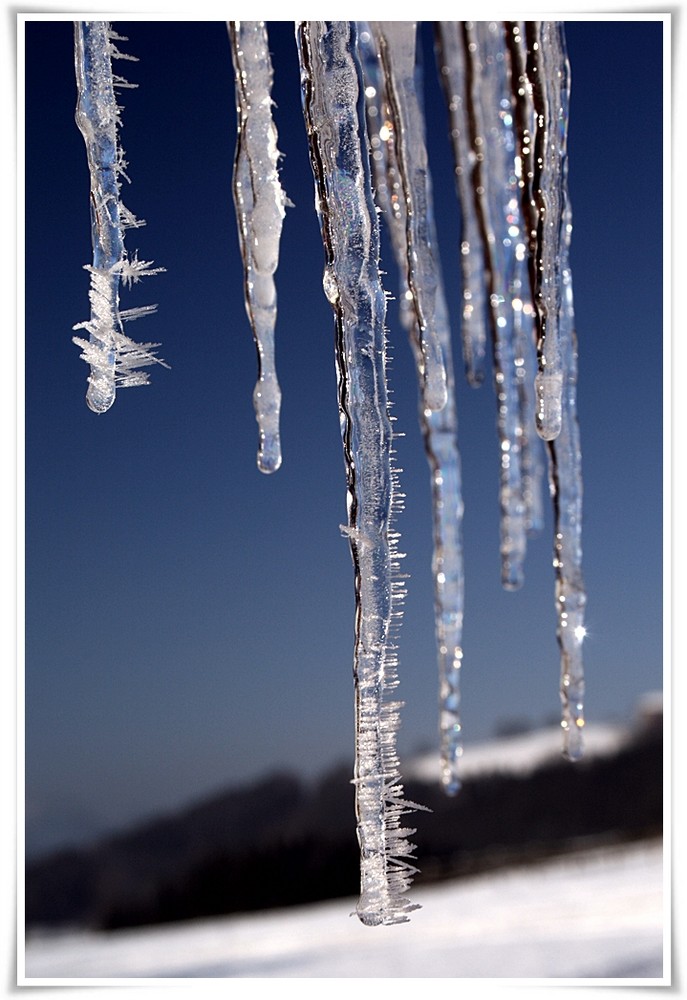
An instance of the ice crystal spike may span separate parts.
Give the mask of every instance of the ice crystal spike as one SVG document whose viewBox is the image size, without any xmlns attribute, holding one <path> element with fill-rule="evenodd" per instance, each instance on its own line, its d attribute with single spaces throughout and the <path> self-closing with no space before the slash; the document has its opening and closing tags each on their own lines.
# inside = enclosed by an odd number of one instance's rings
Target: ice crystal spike
<svg viewBox="0 0 687 1000">
<path fill-rule="evenodd" d="M 376 198 L 388 225 L 399 274 L 401 322 L 407 330 L 415 358 L 420 392 L 419 418 L 431 475 L 433 533 L 432 571 L 434 584 L 435 626 L 439 674 L 440 771 L 442 784 L 448 795 L 456 794 L 460 787 L 459 762 L 462 752 L 460 710 L 460 670 L 463 658 L 462 639 L 464 584 L 462 542 L 463 501 L 450 327 L 441 273 L 438 269 L 435 312 L 437 334 L 445 362 L 447 379 L 447 403 L 441 411 L 431 411 L 424 398 L 423 356 L 416 314 L 410 303 L 406 278 L 406 212 L 394 143 L 385 124 L 390 118 L 388 98 L 371 32 L 363 22 L 360 31 L 366 86 L 368 122 Z M 427 185 L 428 232 L 432 245 L 437 246 L 430 176 L 428 172 Z M 423 89 L 421 68 L 418 64 L 416 71 L 416 89 L 420 101 Z"/>
<path fill-rule="evenodd" d="M 253 396 L 254 406 L 259 429 L 258 469 L 266 474 L 276 471 L 282 462 L 279 424 L 281 393 L 276 373 L 274 334 L 277 310 L 274 276 L 278 263 L 282 225 L 285 213 L 286 197 L 279 180 L 278 165 L 277 131 L 272 114 L 272 67 L 264 22 L 236 21 L 228 23 L 235 77 L 238 123 L 233 190 L 244 269 L 244 289 L 246 309 L 252 329 L 258 356 L 258 377 Z"/>
<path fill-rule="evenodd" d="M 327 295 L 335 314 L 339 395 L 348 495 L 348 535 L 354 564 L 356 603 L 356 631 L 354 661 L 356 716 L 356 761 L 354 778 L 358 836 L 361 855 L 361 893 L 356 913 L 366 925 L 402 923 L 416 906 L 404 896 L 415 870 L 404 858 L 412 857 L 411 831 L 401 827 L 400 817 L 412 807 L 403 801 L 395 742 L 401 704 L 388 698 L 397 683 L 397 659 L 392 637 L 405 590 L 399 574 L 398 534 L 390 529 L 398 497 L 398 479 L 392 464 L 392 435 L 386 377 L 385 296 L 379 273 L 379 235 L 368 161 L 362 66 L 356 46 L 356 22 L 297 22 L 304 115 L 316 188 L 316 199 L 324 246 Z"/>
<path fill-rule="evenodd" d="M 107 22 L 76 21 L 75 26 L 75 63 L 78 97 L 75 118 L 85 140 L 90 176 L 90 190 L 93 263 L 86 266 L 91 275 L 90 299 L 91 318 L 73 328 L 88 331 L 89 339 L 72 338 L 82 350 L 81 357 L 91 366 L 86 400 L 91 410 L 102 414 L 114 404 L 117 387 L 148 384 L 148 375 L 136 369 L 156 363 L 163 364 L 154 354 L 158 344 L 136 344 L 124 334 L 123 322 L 153 312 L 155 307 L 142 307 L 122 312 L 119 308 L 119 285 L 138 281 L 142 276 L 158 273 L 163 268 L 151 268 L 149 263 L 128 256 L 124 246 L 124 228 L 142 225 L 123 205 L 120 198 L 120 177 L 125 177 L 126 163 L 119 141 L 120 109 L 116 102 L 114 87 L 132 86 L 112 72 L 112 58 L 135 59 L 117 50 L 113 40 L 126 40 L 115 34 Z"/>
</svg>

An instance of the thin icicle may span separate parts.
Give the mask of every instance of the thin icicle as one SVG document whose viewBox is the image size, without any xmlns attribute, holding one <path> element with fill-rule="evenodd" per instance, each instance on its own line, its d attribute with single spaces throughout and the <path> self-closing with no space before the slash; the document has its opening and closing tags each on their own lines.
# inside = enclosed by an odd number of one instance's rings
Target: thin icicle
<svg viewBox="0 0 687 1000">
<path fill-rule="evenodd" d="M 82 348 L 81 356 L 90 366 L 89 385 L 86 398 L 90 409 L 98 413 L 105 412 L 114 403 L 117 387 L 148 384 L 148 374 L 137 370 L 152 363 L 164 364 L 154 354 L 158 344 L 136 344 L 124 334 L 123 322 L 152 313 L 156 307 L 149 306 L 119 311 L 119 281 L 130 284 L 147 275 L 158 273 L 164 268 L 152 268 L 148 262 L 129 257 L 124 246 L 124 229 L 144 225 L 121 204 L 119 176 L 126 177 L 127 164 L 119 142 L 120 110 L 116 102 L 114 87 L 134 87 L 112 72 L 112 58 L 135 59 L 118 50 L 113 41 L 127 41 L 112 30 L 108 22 L 75 21 L 75 63 L 78 97 L 75 118 L 85 140 L 90 175 L 93 264 L 85 266 L 91 275 L 90 299 L 92 316 L 72 329 L 88 331 L 89 340 L 74 337 L 72 341 Z"/>
<path fill-rule="evenodd" d="M 400 826 L 401 816 L 413 807 L 402 799 L 396 745 L 400 703 L 388 699 L 397 682 L 397 657 L 392 640 L 405 588 L 399 574 L 398 534 L 391 530 L 392 516 L 401 498 L 392 462 L 392 434 L 386 381 L 385 296 L 379 273 L 379 230 L 370 181 L 362 71 L 357 51 L 355 22 L 297 22 L 303 101 L 326 262 L 324 287 L 336 317 L 339 399 L 348 491 L 348 535 L 355 569 L 356 627 L 354 666 L 356 701 L 356 807 L 361 858 L 361 894 L 356 913 L 365 925 L 401 923 L 415 906 L 404 897 L 415 869 L 403 857 L 412 857 L 411 831 Z"/>
<path fill-rule="evenodd" d="M 523 259 L 526 252 L 520 226 L 519 196 L 516 175 L 509 72 L 502 26 L 495 22 L 464 22 L 470 130 L 474 155 L 473 184 L 484 251 L 497 404 L 497 425 L 500 449 L 501 577 L 504 588 L 515 589 L 523 584 L 526 547 L 526 515 L 521 465 L 522 428 L 513 329 L 512 289 L 519 257 Z"/>
<path fill-rule="evenodd" d="M 582 653 L 586 596 L 582 572 L 582 480 L 580 443 L 576 409 L 577 351 L 569 251 L 572 229 L 571 214 L 567 192 L 567 161 L 566 140 L 569 109 L 569 74 L 562 23 L 556 22 L 510 22 L 507 33 L 513 70 L 513 88 L 518 150 L 522 164 L 522 206 L 527 219 L 531 283 L 536 304 L 539 356 L 546 342 L 552 349 L 549 308 L 555 316 L 555 346 L 561 373 L 560 424 L 558 436 L 547 441 L 549 473 L 554 510 L 554 567 L 556 576 L 555 599 L 557 619 L 557 636 L 561 654 L 560 689 L 565 755 L 576 760 L 583 754 L 584 680 Z M 553 175 L 553 191 L 546 202 L 545 148 L 548 135 L 549 176 Z M 540 277 L 546 269 L 548 284 L 546 294 Z M 554 140 L 545 126 L 554 122 Z M 541 393 L 539 423 L 543 421 Z M 544 241 L 549 255 L 544 263 Z"/>
<path fill-rule="evenodd" d="M 513 287 L 513 316 L 518 390 L 522 431 L 522 475 L 527 533 L 540 532 L 543 526 L 543 481 L 545 473 L 541 440 L 536 431 L 536 404 L 535 381 L 537 370 L 536 342 L 538 338 L 539 318 L 533 304 L 535 277 L 533 269 L 538 214 L 532 192 L 534 143 L 534 111 L 531 86 L 526 73 L 525 22 L 504 22 L 504 28 L 510 63 L 510 76 L 515 148 L 515 173 L 521 209 L 521 233 L 525 245 L 522 252 L 518 252 Z"/>
<path fill-rule="evenodd" d="M 584 617 L 586 594 L 582 572 L 582 485 L 580 439 L 576 408 L 577 356 L 572 283 L 568 249 L 572 227 L 570 210 L 567 204 L 564 216 L 564 242 L 561 272 L 563 285 L 560 330 L 560 347 L 564 369 L 566 373 L 562 403 L 561 431 L 556 439 L 548 444 L 551 480 L 555 517 L 554 555 L 556 608 L 558 623 L 557 634 L 561 655 L 561 678 L 562 726 L 564 733 L 564 754 L 572 760 L 580 758 L 583 752 L 584 700 L 585 687 L 582 654 L 582 647 L 585 634 Z"/>
<path fill-rule="evenodd" d="M 366 85 L 368 120 L 376 196 L 388 225 L 399 274 L 401 320 L 408 333 L 415 357 L 420 391 L 419 418 L 431 474 L 434 547 L 432 565 L 434 583 L 435 627 L 439 666 L 440 764 L 442 785 L 448 794 L 456 794 L 460 787 L 458 763 L 462 752 L 460 709 L 460 670 L 463 658 L 462 641 L 464 586 L 462 543 L 463 503 L 450 326 L 440 269 L 436 274 L 437 284 L 435 310 L 436 329 L 445 363 L 447 378 L 447 403 L 439 412 L 429 410 L 423 394 L 421 338 L 406 279 L 406 212 L 393 135 L 389 127 L 390 109 L 371 32 L 363 25 L 361 35 Z M 430 177 L 428 171 L 427 192 L 428 232 L 432 245 L 437 246 Z M 422 93 L 421 69 L 418 65 L 415 83 L 419 99 Z M 425 130 L 421 117 L 423 142 Z"/>
<path fill-rule="evenodd" d="M 253 331 L 258 357 L 258 380 L 252 397 L 259 429 L 258 468 L 265 473 L 276 472 L 282 461 L 279 424 L 281 397 L 275 366 L 274 332 L 277 312 L 274 274 L 278 266 L 281 233 L 287 200 L 280 183 L 277 167 L 280 155 L 277 146 L 277 132 L 272 115 L 272 68 L 265 25 L 262 21 L 229 21 L 228 25 L 235 75 L 238 122 L 238 134 L 234 170 L 234 197 L 244 269 L 244 289 L 246 310 Z"/>
<path fill-rule="evenodd" d="M 439 69 L 449 114 L 450 131 L 454 157 L 454 169 L 462 219 L 461 258 L 463 308 L 461 330 L 465 369 L 468 382 L 476 387 L 484 382 L 487 344 L 484 259 L 484 250 L 476 210 L 473 186 L 471 181 L 475 158 L 470 135 L 463 31 L 461 22 L 437 22 L 436 29 L 436 46 Z"/>
<path fill-rule="evenodd" d="M 416 312 L 421 341 L 425 403 L 431 410 L 441 410 L 446 402 L 446 369 L 436 329 L 436 275 L 438 271 L 436 253 L 427 226 L 428 168 L 427 153 L 423 137 L 423 120 L 415 85 L 416 22 L 401 22 L 369 21 L 381 60 L 391 115 L 390 122 L 396 148 L 396 157 L 406 205 L 407 280 Z"/>
</svg>

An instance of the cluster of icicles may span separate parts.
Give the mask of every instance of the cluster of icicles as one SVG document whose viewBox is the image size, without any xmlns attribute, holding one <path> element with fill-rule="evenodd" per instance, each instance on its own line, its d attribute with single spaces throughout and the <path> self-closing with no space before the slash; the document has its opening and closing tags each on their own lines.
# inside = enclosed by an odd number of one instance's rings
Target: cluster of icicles
<svg viewBox="0 0 687 1000">
<path fill-rule="evenodd" d="M 361 897 L 356 911 L 365 925 L 400 923 L 415 906 L 405 896 L 414 872 L 409 830 L 401 818 L 418 806 L 404 801 L 396 749 L 400 703 L 391 694 L 398 683 L 396 638 L 405 586 L 394 519 L 402 504 L 394 452 L 386 367 L 386 305 L 379 265 L 379 216 L 388 226 L 400 276 L 400 314 L 416 359 L 420 420 L 431 472 L 434 534 L 433 566 L 439 675 L 441 781 L 449 795 L 459 790 L 463 594 L 461 482 L 450 327 L 438 260 L 422 106 L 422 84 L 416 22 L 300 22 L 295 23 L 305 121 L 325 258 L 323 288 L 334 312 L 339 400 L 347 482 L 348 535 L 355 569 L 356 814 L 361 856 Z M 554 510 L 555 597 L 560 651 L 563 751 L 572 760 L 582 753 L 584 590 L 581 569 L 581 472 L 575 401 L 576 351 L 569 252 L 571 221 L 566 185 L 569 76 L 562 23 L 535 22 L 440 22 L 435 25 L 437 62 L 446 97 L 462 218 L 462 347 L 468 383 L 482 383 L 491 354 L 499 436 L 502 582 L 509 590 L 522 584 L 527 535 L 541 528 L 545 463 Z M 144 366 L 156 363 L 155 344 L 136 344 L 124 334 L 123 324 L 155 308 L 119 309 L 119 287 L 159 270 L 126 254 L 123 230 L 142 224 L 122 204 L 119 185 L 127 166 L 119 143 L 116 89 L 131 85 L 112 72 L 112 58 L 130 58 L 115 47 L 120 38 L 107 22 L 76 22 L 77 121 L 86 141 L 91 179 L 93 256 L 87 340 L 74 338 L 90 367 L 87 402 L 96 413 L 110 408 L 118 386 L 145 384 Z M 234 195 L 245 274 L 245 302 L 260 361 L 254 401 L 259 430 L 258 468 L 271 473 L 281 464 L 279 433 L 280 392 L 274 365 L 275 274 L 287 198 L 279 182 L 277 132 L 272 113 L 272 67 L 264 22 L 228 22 L 238 110 L 238 139 L 234 170 Z"/>
</svg>

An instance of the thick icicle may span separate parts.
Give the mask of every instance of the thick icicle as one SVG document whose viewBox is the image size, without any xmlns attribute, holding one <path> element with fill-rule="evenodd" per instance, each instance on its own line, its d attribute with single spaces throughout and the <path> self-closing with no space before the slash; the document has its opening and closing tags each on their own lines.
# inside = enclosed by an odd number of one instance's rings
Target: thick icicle
<svg viewBox="0 0 687 1000">
<path fill-rule="evenodd" d="M 437 22 L 436 29 L 437 59 L 448 110 L 457 190 L 461 211 L 462 227 L 461 246 L 462 294 L 463 302 L 461 331 L 465 369 L 468 382 L 476 387 L 484 382 L 487 343 L 484 259 L 484 250 L 476 210 L 472 174 L 476 160 L 471 140 L 468 115 L 469 99 L 466 90 L 466 74 L 463 32 L 461 22 Z"/>
<path fill-rule="evenodd" d="M 153 363 L 163 364 L 154 354 L 158 344 L 136 344 L 124 334 L 123 323 L 151 313 L 156 307 L 150 306 L 121 311 L 119 307 L 119 281 L 130 284 L 143 276 L 161 272 L 163 268 L 151 268 L 150 263 L 128 255 L 124 246 L 124 229 L 144 225 L 120 201 L 120 176 L 125 177 L 127 164 L 119 142 L 120 110 L 116 102 L 114 88 L 134 86 L 112 73 L 112 58 L 134 59 L 119 51 L 114 43 L 123 39 L 112 30 L 108 22 L 75 21 L 75 63 L 78 97 L 75 118 L 86 144 L 91 189 L 90 193 L 93 264 L 85 266 L 91 275 L 90 299 L 91 318 L 73 327 L 87 331 L 90 339 L 72 338 L 83 351 L 81 356 L 91 367 L 86 399 L 89 407 L 96 413 L 105 412 L 114 403 L 117 387 L 148 384 L 148 374 L 137 370 Z"/>
<path fill-rule="evenodd" d="M 356 632 L 354 666 L 356 704 L 356 807 L 361 858 L 361 894 L 356 913 L 367 925 L 401 923 L 415 906 L 404 897 L 416 868 L 403 858 L 411 857 L 410 830 L 402 828 L 399 821 L 412 805 L 403 801 L 395 743 L 401 703 L 387 699 L 397 683 L 397 659 L 392 637 L 405 587 L 398 571 L 397 533 L 391 530 L 392 514 L 399 501 L 397 478 L 392 467 L 392 430 L 386 384 L 385 297 L 378 268 L 379 236 L 368 161 L 362 70 L 356 47 L 356 22 L 298 22 L 303 104 L 325 253 L 324 288 L 336 316 L 339 399 L 348 491 L 348 534 L 354 564 L 356 599 Z"/>
<path fill-rule="evenodd" d="M 441 410 L 446 402 L 446 369 L 437 333 L 435 313 L 437 262 L 427 226 L 428 167 L 426 147 L 423 138 L 423 120 L 415 84 L 416 22 L 400 22 L 374 21 L 370 24 L 381 60 L 389 104 L 398 167 L 406 205 L 407 279 L 417 317 L 423 361 L 424 399 L 429 409 Z"/>
<path fill-rule="evenodd" d="M 265 473 L 274 472 L 281 465 L 281 452 L 279 424 L 281 397 L 275 366 L 274 330 L 276 319 L 276 290 L 273 276 L 278 265 L 280 240 L 286 200 L 278 175 L 277 131 L 272 115 L 272 67 L 265 24 L 259 21 L 229 21 L 228 25 L 234 66 L 238 121 L 238 134 L 234 170 L 234 196 L 244 268 L 244 286 L 246 310 L 252 327 L 258 356 L 258 380 L 252 397 L 259 428 L 258 468 Z"/>
<path fill-rule="evenodd" d="M 464 586 L 462 543 L 463 503 L 450 326 L 440 270 L 436 274 L 437 283 L 435 309 L 436 329 L 445 363 L 447 379 L 447 403 L 441 411 L 430 411 L 423 394 L 421 338 L 407 283 L 405 201 L 397 163 L 388 101 L 373 40 L 367 26 L 362 26 L 361 35 L 365 74 L 369 129 L 376 197 L 387 221 L 399 273 L 401 321 L 407 330 L 416 361 L 420 391 L 419 418 L 431 474 L 434 547 L 432 565 L 434 583 L 435 625 L 439 667 L 440 763 L 442 785 L 448 794 L 456 794 L 460 787 L 458 762 L 462 753 L 460 709 L 460 670 L 463 658 L 462 641 Z M 437 247 L 430 176 L 428 171 L 427 197 L 428 233 L 432 245 Z M 422 94 L 421 70 L 418 65 L 416 84 L 418 96 Z"/>
<path fill-rule="evenodd" d="M 563 285 L 560 324 L 560 347 L 565 378 L 562 400 L 561 429 L 557 439 L 548 443 L 551 483 L 555 517 L 554 556 L 556 609 L 558 622 L 557 634 L 561 655 L 561 678 L 562 726 L 564 733 L 563 749 L 566 756 L 574 760 L 582 756 L 584 717 L 584 679 L 582 647 L 586 633 L 584 622 L 586 595 L 582 572 L 582 486 L 580 442 L 576 408 L 577 356 L 572 283 L 568 249 L 572 229 L 570 208 L 566 205 L 564 220 L 564 246 L 560 267 Z"/>
</svg>

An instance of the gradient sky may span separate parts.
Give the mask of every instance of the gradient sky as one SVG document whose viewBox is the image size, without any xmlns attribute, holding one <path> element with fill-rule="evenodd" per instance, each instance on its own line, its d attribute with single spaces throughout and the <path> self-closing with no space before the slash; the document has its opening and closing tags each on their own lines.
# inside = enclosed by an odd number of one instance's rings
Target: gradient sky
<svg viewBox="0 0 687 1000">
<path fill-rule="evenodd" d="M 97 417 L 84 404 L 87 370 L 71 340 L 73 324 L 88 318 L 89 185 L 84 143 L 76 125 L 71 21 L 39 21 L 26 24 L 26 770 L 29 846 L 37 848 L 88 836 L 284 767 L 316 775 L 338 760 L 353 761 L 353 590 L 351 558 L 338 526 L 346 521 L 344 472 L 336 398 L 332 311 L 320 287 L 323 260 L 300 102 L 299 78 L 292 22 L 270 23 L 283 184 L 295 207 L 287 210 L 278 275 L 277 363 L 283 394 L 283 468 L 268 478 L 255 467 L 257 432 L 251 401 L 256 356 L 243 304 L 242 275 L 231 191 L 235 120 L 232 67 L 225 22 L 114 22 L 140 62 L 119 64 L 138 89 L 123 91 L 123 142 L 130 168 L 122 200 L 149 225 L 127 233 L 127 248 L 167 269 L 121 295 L 122 308 L 159 302 L 159 312 L 128 329 L 135 340 L 158 341 L 171 370 L 153 369 L 150 387 L 122 390 L 111 412 Z M 579 402 L 585 483 L 584 569 L 588 592 L 587 720 L 627 720 L 642 692 L 662 687 L 662 22 L 569 21 L 566 27 L 573 82 L 570 133 L 570 187 L 574 218 L 572 261 L 580 354 Z M 466 742 L 485 738 L 506 721 L 550 723 L 559 713 L 550 517 L 543 535 L 531 543 L 524 589 L 512 595 L 499 587 L 497 465 L 494 391 L 469 389 L 458 365 L 458 402 L 465 502 L 466 617 L 464 634 L 463 717 Z M 412 357 L 392 302 L 388 316 L 394 358 L 391 371 L 406 510 L 398 525 L 411 578 L 400 639 L 401 755 L 435 744 L 437 687 L 433 629 L 429 476 L 416 417 L 417 395 Z M 443 265 L 452 317 L 459 316 L 458 247 L 460 229 L 445 111 L 432 65 L 426 64 L 429 145 Z M 386 286 L 395 289 L 393 258 L 385 247 Z"/>
</svg>

